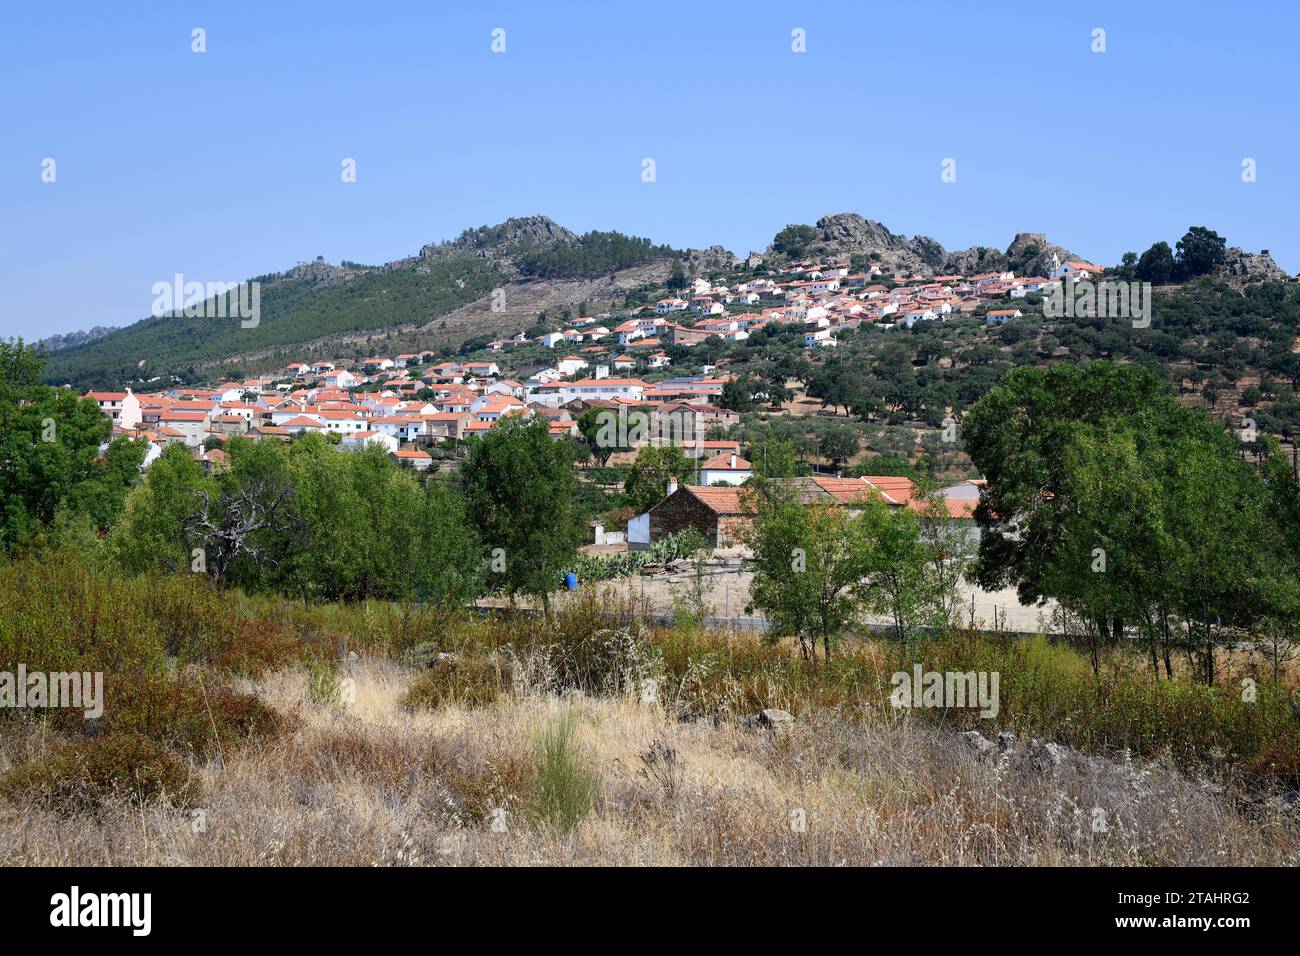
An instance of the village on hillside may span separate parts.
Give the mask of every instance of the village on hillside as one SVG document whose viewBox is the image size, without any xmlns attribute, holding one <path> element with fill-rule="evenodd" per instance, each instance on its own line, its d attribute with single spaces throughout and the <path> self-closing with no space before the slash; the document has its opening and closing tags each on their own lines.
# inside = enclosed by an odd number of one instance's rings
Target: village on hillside
<svg viewBox="0 0 1300 956">
<path fill-rule="evenodd" d="M 797 261 L 769 277 L 690 281 L 686 290 L 621 315 L 576 316 L 554 331 L 494 340 L 486 345 L 492 359 L 448 360 L 429 350 L 353 360 L 313 357 L 267 375 L 203 387 L 172 387 L 150 392 L 89 392 L 118 434 L 149 442 L 145 468 L 169 445 L 183 443 L 208 471 L 224 467 L 223 443 L 236 436 L 287 443 L 304 434 L 321 434 L 344 451 L 379 445 L 397 462 L 420 473 L 457 458 L 455 450 L 509 416 L 543 417 L 553 438 L 582 440 L 578 420 L 593 408 L 625 424 L 630 414 L 641 414 L 643 426 L 622 440 L 615 462 L 633 461 L 640 447 L 674 444 L 696 463 L 695 482 L 667 488 L 666 500 L 615 529 L 593 526 L 591 544 L 643 549 L 691 525 L 716 548 L 740 543 L 747 509 L 736 489 L 755 474 L 738 441 L 719 437 L 739 422 L 739 414 L 721 405 L 724 386 L 734 375 L 704 363 L 679 374 L 664 348 L 695 345 L 711 338 L 742 342 L 756 329 L 775 324 L 800 329 L 807 349 L 835 348 L 838 334 L 869 323 L 885 330 L 975 313 L 992 326 L 1023 316 L 1015 302 L 1066 280 L 1100 275 L 1100 266 L 1054 258 L 1049 276 L 1018 277 L 1011 271 L 913 278 L 875 263 Z M 881 495 L 892 507 L 921 507 L 916 485 L 907 476 L 806 476 L 804 495 L 845 504 L 864 492 Z M 968 478 L 940 490 L 950 519 L 972 528 L 980 481 Z M 512 361 L 514 351 L 524 346 L 540 346 L 559 357 L 544 365 Z"/>
</svg>

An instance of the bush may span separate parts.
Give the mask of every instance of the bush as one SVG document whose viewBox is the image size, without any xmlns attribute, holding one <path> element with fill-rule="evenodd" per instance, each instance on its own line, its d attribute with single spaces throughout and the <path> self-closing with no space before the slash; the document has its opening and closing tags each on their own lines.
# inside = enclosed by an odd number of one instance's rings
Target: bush
<svg viewBox="0 0 1300 956">
<path fill-rule="evenodd" d="M 594 806 L 599 790 L 599 778 L 588 757 L 576 740 L 577 721 L 572 713 L 566 713 L 545 726 L 535 744 L 535 764 L 529 808 L 532 816 L 540 824 L 564 832 L 572 830 Z"/>
<path fill-rule="evenodd" d="M 412 681 L 402 699 L 402 705 L 409 709 L 436 709 L 451 704 L 473 707 L 490 705 L 512 686 L 513 666 L 510 660 L 501 655 L 463 654 L 458 656 L 439 657 Z"/>
<path fill-rule="evenodd" d="M 128 675 L 108 675 L 106 679 L 104 711 L 96 729 L 106 734 L 140 736 L 202 759 L 237 748 L 250 739 L 273 738 L 287 729 L 287 719 L 253 695 L 239 693 L 221 684 L 207 685 L 191 675 L 145 677 Z"/>
<path fill-rule="evenodd" d="M 0 669 L 12 670 L 21 662 L 30 670 L 55 671 L 89 671 L 158 670 L 164 662 L 159 622 L 143 604 L 148 582 L 137 583 L 97 566 L 71 551 L 61 550 L 0 565 Z"/>
<path fill-rule="evenodd" d="M 492 621 L 497 642 L 509 644 L 520 660 L 536 666 L 544 690 L 557 693 L 574 688 L 592 694 L 618 694 L 639 686 L 643 680 L 659 677 L 663 671 L 659 655 L 646 624 L 646 605 L 633 597 L 624 598 L 592 588 L 584 590 L 546 615 L 505 615 Z"/>
<path fill-rule="evenodd" d="M 263 618 L 249 620 L 236 620 L 230 627 L 222 629 L 202 651 L 191 655 L 188 660 L 209 664 L 223 673 L 257 679 L 267 672 L 289 665 L 302 657 L 305 645 L 298 635 L 274 621 Z"/>
<path fill-rule="evenodd" d="M 184 761 L 162 744 L 138 734 L 120 734 L 79 740 L 57 745 L 48 756 L 16 766 L 0 777 L 0 792 L 10 799 L 31 802 L 65 812 L 95 811 L 107 800 L 116 798 L 140 806 L 156 801 L 165 801 L 176 807 L 190 806 L 198 799 L 199 789 Z"/>
</svg>

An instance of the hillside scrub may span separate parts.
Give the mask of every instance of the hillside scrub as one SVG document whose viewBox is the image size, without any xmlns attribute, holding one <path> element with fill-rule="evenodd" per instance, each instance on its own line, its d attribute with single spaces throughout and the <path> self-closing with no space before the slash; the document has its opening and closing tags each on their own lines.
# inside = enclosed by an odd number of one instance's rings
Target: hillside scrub
<svg viewBox="0 0 1300 956">
<path fill-rule="evenodd" d="M 294 667 L 270 676 L 257 690 L 273 708 L 299 712 L 304 720 L 291 735 L 195 766 L 206 826 L 195 828 L 187 811 L 163 801 L 136 805 L 116 794 L 67 825 L 67 816 L 23 791 L 0 801 L 0 844 L 15 864 L 308 865 L 1294 865 L 1300 861 L 1300 833 L 1288 813 L 1263 804 L 1245 804 L 1183 776 L 1163 762 L 1129 761 L 1104 774 L 1071 769 L 1053 775 L 1028 764 L 979 761 L 949 730 L 921 719 L 884 720 L 810 709 L 781 734 L 739 730 L 734 723 L 680 722 L 665 708 L 623 696 L 575 698 L 567 702 L 524 689 L 483 708 L 409 711 L 398 702 L 413 672 L 392 662 L 365 657 L 349 668 L 357 693 L 343 713 L 308 701 L 305 673 Z M 538 815 L 540 786 L 567 777 L 538 763 L 537 734 L 568 713 L 590 772 L 561 804 L 575 810 L 550 819 Z M 648 771 L 666 750 L 672 753 L 672 780 Z M 1100 808 L 1108 826 L 1093 826 Z"/>
<path fill-rule="evenodd" d="M 920 664 L 925 670 L 1000 673 L 1000 708 L 995 719 L 981 719 L 974 708 L 920 708 L 909 718 L 960 729 L 1003 730 L 1049 738 L 1090 753 L 1169 759 L 1189 772 L 1216 774 L 1245 786 L 1300 786 L 1300 725 L 1290 696 L 1300 685 L 1293 667 L 1284 667 L 1274 684 L 1271 659 L 1262 650 L 1225 652 L 1215 683 L 1195 682 L 1193 668 L 1177 668 L 1172 678 L 1153 681 L 1140 652 L 1118 644 L 1102 648 L 1096 668 L 1091 650 L 1079 646 L 957 630 L 909 642 L 850 639 L 814 668 L 801 661 L 792 643 L 711 630 L 654 625 L 644 604 L 587 587 L 545 614 L 506 610 L 481 617 L 381 602 L 312 605 L 193 584 L 192 575 L 126 575 L 64 551 L 0 565 L 0 657 L 11 670 L 21 661 L 30 670 L 104 670 L 106 709 L 98 729 L 143 734 L 197 760 L 293 732 L 292 713 L 278 719 L 247 696 L 248 681 L 309 661 L 329 662 L 327 683 L 340 679 L 342 663 L 358 654 L 413 669 L 407 701 L 415 710 L 486 706 L 524 692 L 642 698 L 724 723 L 769 706 L 795 713 L 833 712 L 860 719 L 896 721 L 902 716 L 890 703 L 890 677 Z M 224 664 L 241 635 L 280 634 L 275 654 L 240 674 Z M 65 733 L 81 734 L 80 720 L 58 711 L 51 721 Z M 0 724 L 23 724 L 23 711 L 4 710 Z M 1248 678 L 1255 693 L 1241 693 Z"/>
</svg>

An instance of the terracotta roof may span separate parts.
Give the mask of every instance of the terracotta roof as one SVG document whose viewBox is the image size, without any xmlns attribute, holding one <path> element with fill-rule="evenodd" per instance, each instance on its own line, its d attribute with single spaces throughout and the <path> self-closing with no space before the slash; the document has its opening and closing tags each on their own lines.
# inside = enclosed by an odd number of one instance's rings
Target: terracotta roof
<svg viewBox="0 0 1300 956">
<path fill-rule="evenodd" d="M 863 476 L 861 480 L 878 489 L 891 504 L 906 504 L 916 496 L 917 492 L 915 484 L 909 479 L 905 477 L 889 476 Z"/>
<path fill-rule="evenodd" d="M 163 413 L 160 417 L 160 421 L 172 421 L 201 422 L 207 418 L 207 413 L 200 411 L 182 411 L 172 410 Z"/>
<path fill-rule="evenodd" d="M 825 476 L 812 476 L 811 481 L 841 504 L 849 504 L 864 498 L 872 493 L 872 487 L 860 479 Z"/>
<path fill-rule="evenodd" d="M 700 469 L 716 470 L 752 471 L 752 463 L 732 453 L 724 453 L 715 456 L 702 464 Z"/>
<path fill-rule="evenodd" d="M 939 498 L 935 500 L 940 509 L 946 510 L 948 517 L 954 519 L 968 519 L 973 518 L 974 511 L 979 502 L 975 499 Z M 910 510 L 924 512 L 933 507 L 928 499 L 920 498 L 914 498 L 908 502 L 906 507 Z"/>
<path fill-rule="evenodd" d="M 742 488 L 720 486 L 684 486 L 683 490 L 691 494 L 712 511 L 718 514 L 727 515 L 753 514 L 754 509 L 744 501 Z"/>
</svg>

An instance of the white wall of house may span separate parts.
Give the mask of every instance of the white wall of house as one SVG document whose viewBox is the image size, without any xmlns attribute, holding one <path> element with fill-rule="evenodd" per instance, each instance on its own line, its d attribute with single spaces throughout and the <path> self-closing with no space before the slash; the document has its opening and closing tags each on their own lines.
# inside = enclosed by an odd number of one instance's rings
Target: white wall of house
<svg viewBox="0 0 1300 956">
<path fill-rule="evenodd" d="M 705 469 L 700 472 L 701 483 L 706 486 L 720 484 L 740 485 L 753 476 L 752 470 L 723 470 Z"/>
<path fill-rule="evenodd" d="M 651 544 L 650 539 L 650 517 L 648 511 L 629 520 L 627 534 L 627 541 L 629 550 L 648 550 Z"/>
</svg>

